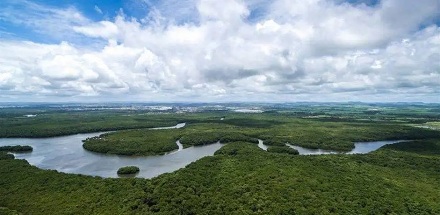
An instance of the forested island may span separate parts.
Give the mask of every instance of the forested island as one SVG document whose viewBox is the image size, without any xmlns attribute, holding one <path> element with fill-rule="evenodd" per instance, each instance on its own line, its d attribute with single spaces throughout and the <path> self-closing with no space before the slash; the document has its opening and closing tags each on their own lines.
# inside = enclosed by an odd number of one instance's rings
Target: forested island
<svg viewBox="0 0 440 215">
<path fill-rule="evenodd" d="M 125 175 L 128 174 L 135 174 L 139 172 L 141 170 L 138 167 L 134 166 L 125 166 L 127 167 L 122 167 L 118 169 L 117 174 Z"/>
<path fill-rule="evenodd" d="M 16 153 L 25 152 L 30 152 L 34 149 L 30 146 L 24 146 L 20 145 L 16 145 L 14 146 L 2 146 L 0 147 L 0 151 L 13 152 L 18 152 Z"/>
<path fill-rule="evenodd" d="M 125 156 L 159 156 L 171 152 L 179 153 L 175 142 L 179 139 L 184 148 L 202 146 L 220 141 L 225 144 L 212 156 L 208 156 L 194 162 L 179 170 L 150 179 L 138 178 L 104 178 L 40 169 L 4 151 L 0 152 L 0 212 L 7 214 L 21 213 L 26 214 L 440 214 L 440 186 L 440 131 L 438 125 L 440 118 L 440 105 L 420 105 L 320 104 L 322 105 L 260 106 L 261 113 L 238 113 L 233 111 L 205 110 L 180 113 L 169 111 L 151 113 L 143 110 L 95 110 L 73 111 L 41 107 L 0 109 L 0 136 L 5 138 L 16 137 L 46 137 L 95 131 L 115 131 L 84 140 L 83 148 L 95 153 Z M 292 144 L 304 147 L 349 152 L 354 146 L 354 141 L 407 140 L 391 145 L 387 145 L 374 152 L 363 154 L 300 155 L 285 144 Z M 187 126 L 177 129 L 151 130 L 152 127 L 172 126 L 185 121 Z M 258 140 L 262 140 L 268 147 L 266 152 L 258 147 Z M 26 118 L 20 116 L 36 113 L 38 117 Z M 136 172 L 140 169 L 126 168 Z"/>
</svg>

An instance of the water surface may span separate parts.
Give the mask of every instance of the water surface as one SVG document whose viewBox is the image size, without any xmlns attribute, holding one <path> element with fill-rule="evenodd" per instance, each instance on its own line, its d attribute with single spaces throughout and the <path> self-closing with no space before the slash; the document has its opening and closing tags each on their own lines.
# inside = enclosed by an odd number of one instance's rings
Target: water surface
<svg viewBox="0 0 440 215">
<path fill-rule="evenodd" d="M 300 155 L 315 155 L 332 154 L 339 154 L 340 152 L 330 150 L 316 149 L 311 149 L 302 147 L 289 144 L 285 144 L 288 146 L 298 151 Z"/>
<path fill-rule="evenodd" d="M 264 144 L 263 140 L 259 139 L 258 140 L 258 147 L 259 147 L 264 150 L 267 151 L 268 146 Z"/>
<path fill-rule="evenodd" d="M 351 151 L 346 154 L 363 154 L 371 152 L 376 150 L 380 148 L 385 145 L 389 144 L 393 144 L 403 142 L 405 142 L 405 140 L 393 140 L 389 141 L 383 141 L 365 142 L 356 142 L 355 144 L 355 148 Z"/>
<path fill-rule="evenodd" d="M 212 155 L 224 145 L 219 142 L 208 145 L 193 147 L 184 149 L 181 143 L 177 140 L 178 149 L 164 155 L 140 157 L 111 155 L 91 152 L 82 148 L 82 140 L 100 135 L 107 132 L 96 132 L 98 133 L 79 134 L 59 137 L 47 138 L 0 138 L 0 146 L 13 145 L 29 145 L 33 147 L 33 152 L 29 153 L 13 153 L 17 159 L 26 159 L 30 164 L 43 169 L 51 169 L 63 172 L 105 177 L 118 177 L 116 172 L 120 167 L 127 166 L 138 166 L 141 172 L 135 177 L 151 178 L 167 172 L 172 172 L 181 168 L 203 157 Z M 394 144 L 402 141 L 397 141 L 356 142 L 354 149 L 346 154 L 368 153 L 374 151 L 387 144 Z M 314 149 L 309 149 L 289 144 L 285 144 L 299 151 L 300 155 L 338 154 L 339 152 L 330 150 Z M 182 123 L 175 126 L 168 127 L 154 128 L 152 129 L 176 129 L 184 127 L 186 123 Z M 267 150 L 267 146 L 260 139 L 258 145 L 262 150 Z"/>
<path fill-rule="evenodd" d="M 30 164 L 43 169 L 48 169 L 57 170 L 61 172 L 106 177 L 118 177 L 117 171 L 120 167 L 133 165 L 140 167 L 140 173 L 135 177 L 151 178 L 161 174 L 174 171 L 184 167 L 190 163 L 203 157 L 212 155 L 223 146 L 218 142 L 213 144 L 183 149 L 182 144 L 178 141 L 175 143 L 180 147 L 176 151 L 163 155 L 156 156 L 138 157 L 111 155 L 96 153 L 85 150 L 82 146 L 82 140 L 105 133 L 106 132 L 99 132 L 97 133 L 79 134 L 59 137 L 47 138 L 0 138 L 0 146 L 13 145 L 29 145 L 33 147 L 33 152 L 29 153 L 13 153 L 17 159 L 26 159 Z M 183 127 L 182 124 L 168 128 L 172 128 Z"/>
<path fill-rule="evenodd" d="M 393 140 L 389 141 L 383 141 L 361 142 L 355 142 L 355 148 L 349 152 L 346 152 L 346 153 L 333 150 L 315 149 L 311 149 L 298 146 L 290 144 L 285 144 L 288 146 L 298 151 L 300 155 L 314 155 L 335 154 L 364 154 L 369 153 L 378 149 L 385 145 L 389 144 L 393 144 L 401 142 L 403 142 L 406 140 Z M 262 140 L 259 140 L 259 142 L 258 146 L 262 149 L 266 151 L 267 151 L 268 146 L 264 144 Z"/>
</svg>

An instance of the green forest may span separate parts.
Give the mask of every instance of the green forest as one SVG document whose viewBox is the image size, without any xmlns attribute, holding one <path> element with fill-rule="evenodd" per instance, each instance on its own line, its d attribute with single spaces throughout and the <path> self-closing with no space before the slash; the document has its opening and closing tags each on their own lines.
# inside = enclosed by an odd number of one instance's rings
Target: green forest
<svg viewBox="0 0 440 215">
<path fill-rule="evenodd" d="M 0 147 L 0 151 L 13 152 L 30 152 L 34 149 L 30 146 L 24 146 L 20 145 L 17 145 L 13 146 L 4 146 Z"/>
<path fill-rule="evenodd" d="M 110 179 L 61 173 L 50 170 L 42 170 L 29 165 L 26 161 L 0 156 L 0 206 L 26 214 L 439 214 L 440 185 L 440 141 L 427 141 L 406 142 L 388 146 L 370 154 L 362 155 L 338 155 L 304 156 L 264 152 L 253 143 L 237 142 L 228 144 L 211 157 L 206 157 L 175 172 L 162 175 L 151 180 L 134 178 Z"/>
<path fill-rule="evenodd" d="M 218 141 L 224 143 L 242 141 L 258 144 L 258 139 L 262 139 L 266 145 L 283 147 L 287 143 L 314 149 L 318 148 L 335 150 L 346 152 L 354 148 L 354 142 L 382 140 L 411 140 L 435 138 L 440 138 L 440 133 L 436 131 L 413 126 L 407 123 L 395 122 L 355 121 L 350 120 L 334 121 L 323 121 L 315 119 L 293 117 L 286 114 L 231 114 L 224 120 L 211 115 L 195 114 L 182 116 L 181 121 L 187 121 L 187 125 L 182 129 L 152 130 L 148 128 L 127 130 L 108 133 L 84 141 L 84 148 L 91 151 L 103 153 L 123 155 L 147 155 L 162 154 L 177 149 L 176 141 L 180 140 L 184 147 L 212 144 Z M 274 148 L 270 150 L 280 150 Z"/>
<path fill-rule="evenodd" d="M 134 166 L 125 166 L 127 167 L 122 167 L 118 169 L 117 174 L 135 174 L 139 172 L 141 170 L 138 167 Z"/>
<path fill-rule="evenodd" d="M 94 152 L 123 155 L 139 155 L 146 156 L 166 153 L 177 149 L 176 141 L 180 140 L 184 147 L 189 147 L 213 143 L 219 141 L 226 144 L 213 155 L 196 161 L 179 170 L 150 179 L 136 178 L 105 178 L 63 173 L 53 170 L 43 170 L 31 165 L 25 160 L 20 160 L 4 151 L 0 151 L 0 214 L 317 214 L 440 214 L 440 131 L 422 126 L 438 124 L 440 114 L 415 107 L 398 108 L 394 111 L 387 109 L 380 113 L 342 106 L 330 110 L 326 107 L 287 109 L 269 111 L 257 114 L 248 114 L 225 112 L 146 114 L 142 112 L 44 112 L 41 120 L 33 118 L 18 118 L 11 109 L 1 111 L 1 137 L 32 137 L 55 136 L 90 131 L 121 130 L 85 140 L 83 147 Z M 412 140 L 385 146 L 376 151 L 366 154 L 298 155 L 297 151 L 286 146 L 285 143 L 314 148 L 348 151 L 354 147 L 353 141 Z M 174 125 L 180 122 L 187 122 L 185 128 L 165 130 L 152 130 L 148 128 Z M 261 138 L 269 147 L 267 151 L 262 150 L 256 145 Z M 71 127 L 77 130 L 64 131 Z"/>
</svg>

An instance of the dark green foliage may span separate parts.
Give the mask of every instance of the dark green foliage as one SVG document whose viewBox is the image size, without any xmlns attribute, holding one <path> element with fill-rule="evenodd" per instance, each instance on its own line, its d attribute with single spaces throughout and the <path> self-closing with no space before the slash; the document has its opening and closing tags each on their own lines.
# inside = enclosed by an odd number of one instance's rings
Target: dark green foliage
<svg viewBox="0 0 440 215">
<path fill-rule="evenodd" d="M 30 165 L 25 160 L 14 160 L 5 153 L 0 152 L 0 206 L 26 214 L 319 214 L 440 214 L 440 156 L 440 131 L 412 127 L 409 123 L 438 119 L 439 113 L 418 109 L 416 114 L 409 115 L 415 109 L 391 111 L 387 109 L 379 111 L 368 111 L 364 108 L 328 107 L 308 108 L 300 106 L 284 113 L 250 114 L 213 113 L 207 114 L 150 116 L 135 116 L 140 124 L 133 123 L 132 119 L 127 119 L 129 125 L 143 125 L 144 120 L 149 119 L 158 123 L 168 122 L 172 120 L 189 122 L 187 127 L 175 130 L 157 131 L 142 129 L 117 132 L 89 141 L 97 151 L 108 153 L 155 154 L 176 149 L 175 139 L 181 138 L 186 147 L 219 141 L 229 142 L 212 156 L 203 158 L 175 172 L 162 175 L 150 180 L 133 178 L 127 179 L 112 179 L 60 173 L 56 171 L 42 170 Z M 290 156 L 285 154 L 265 152 L 257 147 L 255 138 L 263 139 L 270 146 L 269 151 L 277 150 L 284 151 L 286 142 L 311 148 L 350 150 L 354 141 L 398 139 L 418 139 L 414 141 L 388 145 L 370 154 L 355 155 Z M 7 125 L 17 129 L 14 134 L 26 134 L 38 125 L 45 127 L 50 124 L 43 121 L 27 124 L 33 118 L 20 121 L 15 124 L 1 124 L 1 133 L 8 134 L 3 128 Z M 84 123 L 87 128 L 99 129 L 106 128 L 116 119 L 124 121 L 118 112 L 111 120 L 108 114 L 98 123 L 95 117 L 87 114 L 92 120 Z M 75 126 L 81 125 L 67 114 L 59 118 L 54 114 L 51 120 L 65 118 Z M 39 130 L 38 134 L 53 134 Z M 63 129 L 69 123 L 61 122 Z M 225 120 L 219 121 L 220 116 L 226 116 Z"/>
<path fill-rule="evenodd" d="M 30 146 L 25 146 L 18 145 L 14 146 L 2 146 L 0 147 L 0 151 L 13 152 L 29 152 L 33 151 L 33 148 Z"/>
<path fill-rule="evenodd" d="M 276 153 L 283 153 L 287 154 L 298 155 L 299 153 L 298 151 L 294 149 L 287 146 L 270 146 L 267 148 L 267 152 Z"/>
<path fill-rule="evenodd" d="M 2 207 L 0 207 L 0 215 L 20 215 L 22 214 L 16 211 L 17 210 L 12 210 L 8 208 Z"/>
<path fill-rule="evenodd" d="M 125 166 L 127 167 L 122 167 L 118 169 L 117 174 L 135 174 L 139 172 L 141 170 L 138 167 L 134 166 Z"/>
<path fill-rule="evenodd" d="M 386 145 L 384 148 L 394 150 L 396 150 L 408 152 L 415 152 L 419 154 L 432 155 L 440 155 L 440 141 L 426 140 L 424 141 L 415 141 L 403 142 L 399 144 Z"/>
<path fill-rule="evenodd" d="M 315 124 L 335 122 L 356 123 L 372 122 L 376 125 L 382 123 L 397 123 L 401 124 L 440 121 L 440 105 L 432 104 L 345 104 L 287 104 L 272 108 L 261 114 L 241 114 L 222 111 L 188 114 L 161 113 L 139 110 L 99 110 L 75 111 L 52 108 L 43 106 L 31 108 L 0 108 L 0 137 L 49 137 L 80 133 L 140 128 L 147 128 L 163 126 L 172 126 L 180 122 L 196 123 L 205 122 L 212 122 L 241 127 L 248 127 L 256 129 L 269 129 L 274 127 L 283 127 L 283 124 L 295 122 L 291 118 L 303 118 L 315 122 Z M 36 114 L 36 117 L 22 117 L 27 114 Z M 221 121 L 222 117 L 226 118 Z"/>
<path fill-rule="evenodd" d="M 281 124 L 285 123 L 283 121 L 275 120 L 268 118 L 259 118 L 259 116 L 252 115 L 248 114 L 241 114 L 234 118 L 228 118 L 220 122 L 226 124 L 243 127 L 262 128 L 269 128 L 275 125 Z"/>
<path fill-rule="evenodd" d="M 178 147 L 175 142 L 180 138 L 180 142 L 186 147 L 210 144 L 220 141 L 223 143 L 238 141 L 242 141 L 258 143 L 258 139 L 248 136 L 237 131 L 237 127 L 222 124 L 206 123 L 197 123 L 195 124 L 189 124 L 188 127 L 177 129 L 160 130 L 140 129 L 114 132 L 101 135 L 98 137 L 89 138 L 84 141 L 83 147 L 88 150 L 95 152 L 122 155 L 150 155 L 163 154 L 178 149 Z"/>
<path fill-rule="evenodd" d="M 184 145 L 192 145 L 196 146 L 210 144 L 214 143 L 220 140 L 220 134 L 216 132 L 198 132 L 194 133 L 184 134 L 180 140 L 180 142 Z"/>
<path fill-rule="evenodd" d="M 310 120 L 289 118 L 290 123 L 284 124 L 279 126 L 275 126 L 271 129 L 266 130 L 262 130 L 253 136 L 264 140 L 266 145 L 276 145 L 280 146 L 289 143 L 308 148 L 317 149 L 315 148 L 343 151 L 349 151 L 354 148 L 353 142 L 383 140 L 406 140 L 423 139 L 436 138 L 440 137 L 440 132 L 432 130 L 417 128 L 397 123 L 355 122 L 319 122 Z"/>
<path fill-rule="evenodd" d="M 12 154 L 9 154 L 5 152 L 1 152 L 0 150 L 0 160 L 14 159 L 16 157 Z"/>
<path fill-rule="evenodd" d="M 246 156 L 250 156 L 257 151 L 258 151 L 259 154 L 261 150 L 258 150 L 255 146 L 255 145 L 248 142 L 243 142 L 239 141 L 237 142 L 233 142 L 228 144 L 224 146 L 220 149 L 216 151 L 214 155 L 223 155 L 234 156 L 239 155 Z"/>
<path fill-rule="evenodd" d="M 440 164 L 440 158 L 421 156 L 415 153 L 407 154 L 385 150 L 380 153 L 368 155 L 335 155 L 313 156 L 284 156 L 274 153 L 268 153 L 258 149 L 255 145 L 246 143 L 231 143 L 218 150 L 214 157 L 206 157 L 173 174 L 164 175 L 152 181 L 154 188 L 152 194 L 147 195 L 148 200 L 154 203 L 149 206 L 150 212 L 156 212 L 160 214 L 205 214 L 436 214 L 440 212 L 440 205 L 436 202 L 440 196 L 440 189 L 437 185 L 440 179 L 440 175 L 436 166 Z M 413 167 L 411 163 L 418 164 Z"/>
<path fill-rule="evenodd" d="M 265 140 L 264 138 L 264 144 L 270 146 L 285 146 L 287 141 L 273 137 L 272 138 L 268 137 L 267 136 Z"/>
<path fill-rule="evenodd" d="M 132 130 L 108 133 L 98 136 L 100 137 L 89 138 L 84 141 L 83 147 L 89 151 L 112 154 L 127 155 L 152 155 L 161 154 L 178 149 L 178 147 L 175 143 L 179 135 L 177 130 L 159 130 L 139 129 L 137 130 Z"/>
<path fill-rule="evenodd" d="M 189 124 L 187 127 L 180 129 L 160 130 L 140 129 L 114 132 L 105 134 L 98 137 L 90 138 L 85 140 L 83 147 L 88 150 L 96 152 L 112 154 L 127 155 L 147 155 L 162 154 L 169 152 L 178 148 L 175 141 L 180 138 L 180 142 L 186 147 L 210 144 L 220 141 L 223 143 L 238 141 L 244 141 L 258 143 L 257 139 L 249 136 L 240 132 L 241 128 L 224 124 L 212 123 L 197 123 L 193 124 Z"/>
<path fill-rule="evenodd" d="M 413 143 L 401 143 L 388 146 L 372 154 L 360 155 L 288 156 L 261 151 L 254 143 L 234 142 L 226 145 L 215 153 L 215 156 L 203 158 L 174 173 L 165 174 L 151 180 L 139 179 L 107 179 L 59 173 L 55 171 L 40 170 L 21 160 L 0 160 L 0 205 L 17 210 L 25 214 L 439 214 L 440 183 L 440 159 L 437 154 L 429 154 L 412 151 L 408 145 Z M 431 140 L 426 142 L 418 142 L 425 151 L 438 151 L 439 140 Z"/>
<path fill-rule="evenodd" d="M 229 131 L 215 130 L 217 131 L 197 132 L 193 133 L 187 132 L 183 132 L 185 133 L 180 140 L 182 144 L 187 145 L 202 145 L 211 144 L 216 142 L 219 141 L 222 143 L 226 143 L 240 141 L 258 143 L 258 139 L 250 137 L 244 134 L 241 134 L 237 132 Z"/>
<path fill-rule="evenodd" d="M 220 142 L 223 143 L 227 143 L 240 141 L 253 143 L 258 144 L 258 139 L 256 138 L 250 137 L 246 135 L 238 133 L 239 132 L 230 132 L 228 133 L 223 133 L 220 139 Z"/>
<path fill-rule="evenodd" d="M 436 131 L 414 127 L 413 122 L 432 122 L 440 119 L 440 115 L 436 111 L 435 107 L 413 106 L 405 107 L 393 106 L 389 107 L 377 105 L 348 105 L 340 104 L 316 106 L 298 105 L 291 109 L 281 109 L 259 114 L 248 114 L 224 112 L 215 112 L 184 114 L 176 114 L 172 113 L 162 114 L 139 111 L 83 111 L 79 112 L 65 111 L 51 111 L 44 109 L 32 110 L 32 113 L 38 113 L 37 117 L 29 118 L 19 117 L 22 112 L 16 113 L 10 110 L 0 110 L 0 137 L 41 137 L 56 136 L 76 133 L 140 128 L 146 128 L 175 125 L 179 122 L 187 122 L 189 127 L 176 136 L 176 138 L 182 137 L 182 143 L 187 147 L 212 143 L 222 139 L 223 142 L 234 141 L 251 141 L 255 142 L 255 138 L 263 139 L 268 145 L 282 145 L 288 143 L 309 148 L 316 148 L 349 151 L 354 147 L 353 142 L 360 141 L 388 140 L 397 139 L 418 139 L 439 138 L 440 134 Z M 86 148 L 97 152 L 133 155 L 133 150 L 124 151 L 120 148 L 127 148 L 145 143 L 136 140 L 129 143 L 115 144 L 114 148 L 109 149 L 98 142 L 96 148 L 87 144 Z M 142 150 L 141 155 L 158 154 L 174 150 L 176 146 L 165 138 L 161 143 L 165 146 L 154 146 L 152 150 Z M 123 140 L 115 136 L 113 140 L 121 142 Z M 371 111 L 378 112 L 372 115 Z M 219 119 L 225 116 L 225 120 Z M 410 116 L 411 110 L 414 114 Z"/>
<path fill-rule="evenodd" d="M 234 121 L 237 117 L 238 122 L 242 122 L 241 115 L 236 115 L 228 117 L 228 121 L 224 123 L 188 123 L 185 128 L 168 131 L 152 131 L 147 129 L 143 129 L 115 132 L 110 134 L 106 134 L 98 138 L 92 138 L 85 141 L 84 148 L 96 152 L 126 155 L 143 155 L 162 154 L 177 149 L 175 140 L 180 138 L 180 142 L 186 147 L 210 144 L 214 143 L 218 141 L 225 143 L 237 141 L 242 141 L 258 143 L 257 138 L 264 140 L 266 145 L 275 146 L 283 146 L 287 143 L 314 149 L 328 149 L 342 151 L 349 151 L 354 148 L 354 142 L 363 141 L 389 140 L 404 139 L 423 139 L 440 137 L 440 132 L 432 130 L 425 129 L 394 123 L 358 122 L 319 122 L 309 119 L 287 118 L 282 115 L 281 116 L 266 114 L 256 116 L 252 115 L 248 115 L 248 117 L 259 119 L 267 119 L 267 121 L 279 121 L 279 123 L 275 123 L 270 127 L 261 128 L 249 127 L 241 127 L 234 125 L 226 124 Z M 199 121 L 204 121 L 200 117 Z M 251 119 L 248 124 L 253 122 Z"/>
<path fill-rule="evenodd" d="M 42 170 L 30 165 L 24 160 L 0 160 L 0 205 L 24 214 L 40 214 L 44 215 L 49 214 L 128 214 L 133 211 L 140 210 L 144 207 L 143 198 L 148 194 L 151 187 L 149 180 L 132 178 L 116 179 L 104 179 L 96 177 L 60 173 L 52 170 Z"/>
<path fill-rule="evenodd" d="M 5 115 L 0 118 L 0 137 L 49 137 L 66 135 L 80 133 L 85 133 L 116 130 L 140 128 L 145 128 L 173 126 L 180 122 L 175 114 L 146 114 L 142 112 L 124 111 L 86 111 L 76 112 L 72 111 L 68 112 L 54 112 L 43 109 L 41 114 L 31 118 L 19 117 L 12 115 Z"/>
</svg>

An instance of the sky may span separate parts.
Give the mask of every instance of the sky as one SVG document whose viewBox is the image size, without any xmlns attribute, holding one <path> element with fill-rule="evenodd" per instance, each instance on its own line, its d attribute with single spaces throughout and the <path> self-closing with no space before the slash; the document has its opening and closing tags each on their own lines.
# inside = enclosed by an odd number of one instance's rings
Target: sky
<svg viewBox="0 0 440 215">
<path fill-rule="evenodd" d="M 0 102 L 101 102 L 124 101 L 151 102 L 343 102 L 353 101 L 370 102 L 440 102 L 440 0 L 189 0 L 33 0 L 0 0 Z"/>
</svg>

